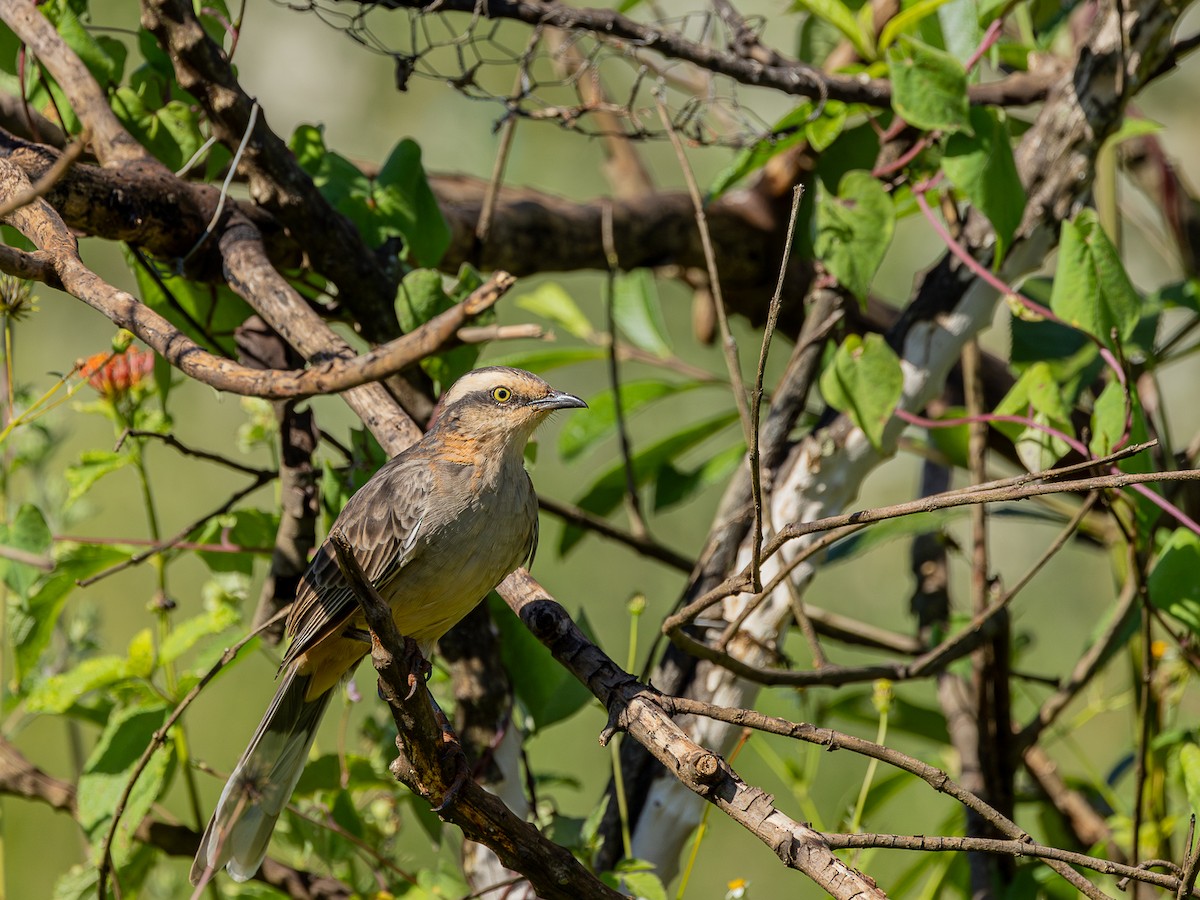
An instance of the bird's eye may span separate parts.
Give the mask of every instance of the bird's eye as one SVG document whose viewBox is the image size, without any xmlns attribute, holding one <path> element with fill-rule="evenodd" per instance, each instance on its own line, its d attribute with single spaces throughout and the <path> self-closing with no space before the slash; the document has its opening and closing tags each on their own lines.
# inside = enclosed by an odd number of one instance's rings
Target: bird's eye
<svg viewBox="0 0 1200 900">
<path fill-rule="evenodd" d="M 505 387 L 496 387 L 491 393 L 492 398 L 499 403 L 506 403 L 512 398 L 512 391 Z"/>
</svg>

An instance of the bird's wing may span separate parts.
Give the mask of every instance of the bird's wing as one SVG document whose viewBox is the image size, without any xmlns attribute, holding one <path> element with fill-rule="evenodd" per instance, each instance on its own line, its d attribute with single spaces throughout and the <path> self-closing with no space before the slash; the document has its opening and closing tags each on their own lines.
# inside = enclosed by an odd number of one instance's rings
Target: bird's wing
<svg viewBox="0 0 1200 900">
<path fill-rule="evenodd" d="M 428 460 L 414 454 L 404 453 L 389 462 L 351 498 L 332 526 L 344 534 L 354 549 L 356 558 L 368 580 L 381 592 L 414 555 L 432 488 L 433 478 Z M 343 628 L 359 608 L 352 590 L 342 574 L 332 544 L 325 540 L 298 585 L 296 598 L 287 622 L 287 632 L 293 639 L 282 662 L 285 667 L 321 640 Z"/>
</svg>

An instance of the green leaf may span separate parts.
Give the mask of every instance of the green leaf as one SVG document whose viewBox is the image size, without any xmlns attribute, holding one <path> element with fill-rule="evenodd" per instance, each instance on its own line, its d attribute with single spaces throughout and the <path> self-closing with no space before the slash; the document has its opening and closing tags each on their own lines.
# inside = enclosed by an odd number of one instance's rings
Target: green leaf
<svg viewBox="0 0 1200 900">
<path fill-rule="evenodd" d="M 1193 813 L 1200 817 L 1200 747 L 1193 743 L 1187 742 L 1180 747 L 1179 754 L 1180 769 L 1188 801 Z"/>
<path fill-rule="evenodd" d="M 953 0 L 937 10 L 937 16 L 945 49 L 958 59 L 965 62 L 981 43 L 983 32 L 978 15 L 977 0 Z"/>
<path fill-rule="evenodd" d="M 641 860 L 621 860 L 613 871 L 602 873 L 601 879 L 605 884 L 622 893 L 633 897 L 637 900 L 667 900 L 667 893 L 652 864 Z"/>
<path fill-rule="evenodd" d="M 693 469 L 681 470 L 671 463 L 665 464 L 656 478 L 653 509 L 657 512 L 689 500 L 707 487 L 725 482 L 728 476 L 741 465 L 746 453 L 745 444 L 740 441 L 721 450 Z"/>
<path fill-rule="evenodd" d="M 820 387 L 827 404 L 847 414 L 864 433 L 875 448 L 881 451 L 884 431 L 894 412 L 902 394 L 903 376 L 898 358 L 880 334 L 869 334 L 863 339 L 853 333 L 845 339 L 820 377 Z"/>
<path fill-rule="evenodd" d="M 553 282 L 546 282 L 539 285 L 532 291 L 515 298 L 516 305 L 560 325 L 566 332 L 583 339 L 588 339 L 594 334 L 595 329 L 567 291 L 560 284 Z"/>
<path fill-rule="evenodd" d="M 1088 447 L 1095 456 L 1105 456 L 1112 452 L 1118 443 L 1125 437 L 1126 413 L 1126 387 L 1114 380 L 1106 386 L 1097 399 L 1092 412 L 1091 423 L 1092 437 Z"/>
<path fill-rule="evenodd" d="M 1189 628 L 1194 635 L 1200 635 L 1200 580 L 1195 576 L 1200 570 L 1200 537 L 1186 527 L 1179 527 L 1173 531 L 1161 550 L 1148 579 L 1148 589 L 1151 602 Z"/>
<path fill-rule="evenodd" d="M 148 678 L 153 672 L 156 666 L 156 658 L 153 635 L 148 627 L 138 632 L 131 640 L 127 651 L 128 661 L 128 674 L 133 677 Z"/>
<path fill-rule="evenodd" d="M 901 11 L 886 23 L 880 34 L 878 43 L 880 50 L 886 50 L 900 34 L 935 12 L 950 0 L 919 0 Z"/>
<path fill-rule="evenodd" d="M 839 0 L 793 0 L 792 11 L 803 10 L 835 27 L 854 47 L 859 57 L 870 62 L 878 57 L 869 35 L 865 34 L 855 16 L 847 6 Z"/>
<path fill-rule="evenodd" d="M 0 544 L 43 557 L 50 551 L 52 544 L 52 535 L 42 513 L 36 506 L 27 503 L 21 505 L 11 522 L 0 524 Z M 24 598 L 39 579 L 46 574 L 37 567 L 6 559 L 0 559 L 0 570 L 3 574 L 3 581 L 13 591 Z"/>
<path fill-rule="evenodd" d="M 558 445 L 559 452 L 563 459 L 571 461 L 603 439 L 616 431 L 616 413 L 613 390 L 608 389 L 588 398 L 588 408 L 568 418 L 560 433 Z M 626 419 L 637 411 L 659 399 L 685 392 L 705 385 L 701 382 L 667 382 L 655 380 L 622 383 L 620 392 L 622 409 Z"/>
<path fill-rule="evenodd" d="M 208 636 L 220 633 L 232 627 L 240 622 L 240 616 L 234 607 L 221 603 L 205 613 L 174 624 L 170 632 L 164 639 L 159 650 L 159 662 L 165 665 L 176 661 L 202 639 Z"/>
<path fill-rule="evenodd" d="M 739 151 L 729 165 L 719 172 L 709 189 L 708 198 L 709 202 L 720 196 L 743 178 L 762 167 L 769 159 L 805 140 L 805 124 L 813 112 L 809 101 L 803 101 L 773 124 L 770 135 Z"/>
<path fill-rule="evenodd" d="M 300 125 L 294 133 L 289 145 L 302 168 L 309 174 L 318 190 L 333 207 L 361 227 L 366 226 L 371 216 L 368 201 L 371 195 L 371 183 L 369 178 L 356 166 L 346 158 L 327 149 L 323 137 L 323 127 Z"/>
<path fill-rule="evenodd" d="M 201 130 L 201 121 L 198 110 L 193 106 L 180 100 L 172 100 L 159 105 L 159 97 L 142 94 L 128 87 L 120 87 L 114 92 L 112 103 L 114 112 L 131 134 L 171 170 L 181 169 L 203 145 L 205 139 Z"/>
<path fill-rule="evenodd" d="M 1085 208 L 1072 221 L 1064 221 L 1062 225 L 1058 264 L 1050 301 L 1051 309 L 1064 320 L 1099 339 L 1102 343 L 1111 348 L 1128 341 L 1137 325 L 1140 315 L 1140 302 L 1116 251 L 1104 231 L 1094 210 Z"/>
<path fill-rule="evenodd" d="M 970 121 L 974 136 L 963 133 L 952 134 L 948 139 L 942 161 L 943 168 L 954 184 L 961 189 L 973 206 L 979 209 L 991 222 L 997 238 L 996 259 L 1002 259 L 1021 220 L 1026 202 L 1026 196 L 1013 157 L 1009 135 L 1004 122 L 995 111 L 980 106 L 970 109 Z"/>
<path fill-rule="evenodd" d="M 1028 367 L 995 409 L 997 415 L 1026 417 L 1030 419 L 1031 425 L 1007 422 L 993 422 L 995 428 L 1013 441 L 1020 459 L 1030 471 L 1039 471 L 1049 467 L 1069 451 L 1070 444 L 1043 429 L 1049 428 L 1072 437 L 1076 434 L 1070 418 L 1074 391 L 1068 391 L 1049 364 L 1044 362 L 1035 362 Z"/>
<path fill-rule="evenodd" d="M 403 237 L 409 253 L 418 266 L 436 266 L 450 245 L 451 233 L 427 180 L 421 161 L 421 149 L 413 140 L 405 139 L 398 143 L 382 166 L 375 180 L 372 195 L 379 220 L 373 235 L 368 236 L 368 242 L 374 247 L 393 234 Z"/>
<path fill-rule="evenodd" d="M 727 411 L 709 419 L 692 424 L 634 454 L 631 461 L 636 485 L 640 487 L 658 475 L 666 464 L 710 438 L 739 418 L 736 411 Z M 620 505 L 626 490 L 625 466 L 619 459 L 600 475 L 577 501 L 579 506 L 598 515 L 608 515 Z M 559 550 L 564 555 L 583 538 L 583 530 L 575 526 L 568 526 L 564 530 Z"/>
<path fill-rule="evenodd" d="M 639 269 L 632 272 L 619 274 L 614 280 L 613 305 L 613 318 L 618 328 L 633 345 L 665 359 L 671 355 L 671 348 L 653 275 L 648 269 Z"/>
<path fill-rule="evenodd" d="M 201 544 L 222 544 L 243 549 L 238 552 L 197 551 L 197 555 L 212 572 L 234 571 L 251 574 L 255 557 L 259 555 L 268 555 L 272 552 L 279 523 L 279 516 L 275 513 L 257 509 L 239 509 L 208 520 L 194 536 L 194 541 Z"/>
<path fill-rule="evenodd" d="M 62 714 L 84 694 L 128 680 L 130 676 L 128 659 L 121 656 L 109 655 L 89 658 L 85 660 L 66 672 L 53 676 L 38 684 L 30 692 L 25 701 L 26 710 L 31 713 Z"/>
<path fill-rule="evenodd" d="M 245 301 L 224 285 L 200 284 L 169 273 L 160 267 L 152 275 L 126 250 L 126 261 L 135 276 L 141 300 L 202 346 L 216 349 L 227 355 L 236 356 L 237 350 L 233 333 L 253 312 Z"/>
<path fill-rule="evenodd" d="M 511 673 L 515 693 L 532 722 L 533 734 L 571 716 L 592 700 L 591 692 L 555 661 L 550 651 L 492 594 L 489 599 L 493 610 L 493 617 L 500 634 L 501 654 L 507 670 Z M 575 618 L 576 625 L 590 638 L 595 638 L 585 613 L 581 611 Z"/>
<path fill-rule="evenodd" d="M 408 273 L 401 282 L 398 294 L 397 311 L 401 326 L 405 332 L 410 332 L 439 314 L 451 308 L 454 304 L 443 288 L 442 274 L 435 269 L 423 268 Z"/>
<path fill-rule="evenodd" d="M 894 229 L 895 213 L 892 201 L 879 182 L 863 169 L 846 172 L 840 181 L 836 198 L 823 191 L 819 197 L 817 212 L 817 232 L 814 248 L 816 255 L 840 284 L 863 302 L 891 241 Z"/>
<path fill-rule="evenodd" d="M 849 112 L 845 103 L 834 100 L 827 100 L 822 106 L 820 115 L 815 119 L 807 122 L 804 127 L 804 132 L 809 144 L 814 151 L 821 152 L 829 148 L 838 137 L 842 134 Z"/>
<path fill-rule="evenodd" d="M 893 87 L 893 109 L 907 122 L 920 129 L 971 133 L 967 92 L 967 76 L 963 65 L 951 55 L 905 35 L 901 35 L 886 54 Z"/>
<path fill-rule="evenodd" d="M 124 52 L 124 46 L 109 38 L 103 45 L 89 33 L 80 20 L 78 15 L 67 0 L 54 0 L 38 5 L 41 12 L 54 26 L 69 48 L 75 52 L 103 88 L 120 81 L 124 60 L 123 54 L 116 59 L 111 51 L 116 43 Z"/>
<path fill-rule="evenodd" d="M 128 465 L 132 458 L 126 453 L 98 450 L 89 450 L 82 452 L 79 463 L 67 467 L 64 473 L 69 489 L 67 504 L 73 503 L 82 497 L 99 479 Z"/>
<path fill-rule="evenodd" d="M 112 717 L 87 762 L 79 779 L 78 802 L 78 821 L 93 845 L 93 861 L 98 863 L 103 840 L 111 824 L 115 808 L 131 777 L 139 757 L 165 722 L 169 712 L 166 706 L 125 708 Z M 174 745 L 169 741 L 153 755 L 132 789 L 112 845 L 113 862 L 119 866 L 127 859 L 134 845 L 132 836 L 168 783 L 174 757 Z"/>
<path fill-rule="evenodd" d="M 56 569 L 42 580 L 28 599 L 11 607 L 10 634 L 14 649 L 14 677 L 19 685 L 25 685 L 31 673 L 49 642 L 67 599 L 76 586 L 76 580 L 87 577 L 126 558 L 130 550 L 114 545 L 84 545 L 61 545 L 56 558 Z"/>
</svg>

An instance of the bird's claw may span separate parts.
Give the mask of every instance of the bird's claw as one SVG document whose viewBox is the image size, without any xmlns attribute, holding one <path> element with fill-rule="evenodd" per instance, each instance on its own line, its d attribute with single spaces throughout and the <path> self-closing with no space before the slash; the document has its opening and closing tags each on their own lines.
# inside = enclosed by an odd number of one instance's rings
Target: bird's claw
<svg viewBox="0 0 1200 900">
<path fill-rule="evenodd" d="M 442 755 L 444 761 L 447 756 L 451 757 L 454 768 L 454 777 L 443 794 L 441 802 L 433 808 L 438 814 L 455 801 L 460 791 L 470 776 L 470 768 L 467 762 L 465 754 L 457 738 L 446 723 L 443 729 L 443 744 Z"/>
</svg>

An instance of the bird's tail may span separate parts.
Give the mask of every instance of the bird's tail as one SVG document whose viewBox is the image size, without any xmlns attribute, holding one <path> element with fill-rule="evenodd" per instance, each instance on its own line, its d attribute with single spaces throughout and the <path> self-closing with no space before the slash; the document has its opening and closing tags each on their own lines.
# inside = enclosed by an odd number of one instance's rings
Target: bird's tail
<svg viewBox="0 0 1200 900">
<path fill-rule="evenodd" d="M 305 700 L 310 678 L 291 670 L 286 675 L 248 747 L 231 774 L 203 836 L 190 873 L 191 884 L 196 884 L 225 864 L 234 880 L 246 881 L 254 875 L 264 859 L 273 829 L 292 793 L 303 769 L 318 726 L 333 691 L 327 691 L 315 699 Z"/>
</svg>

